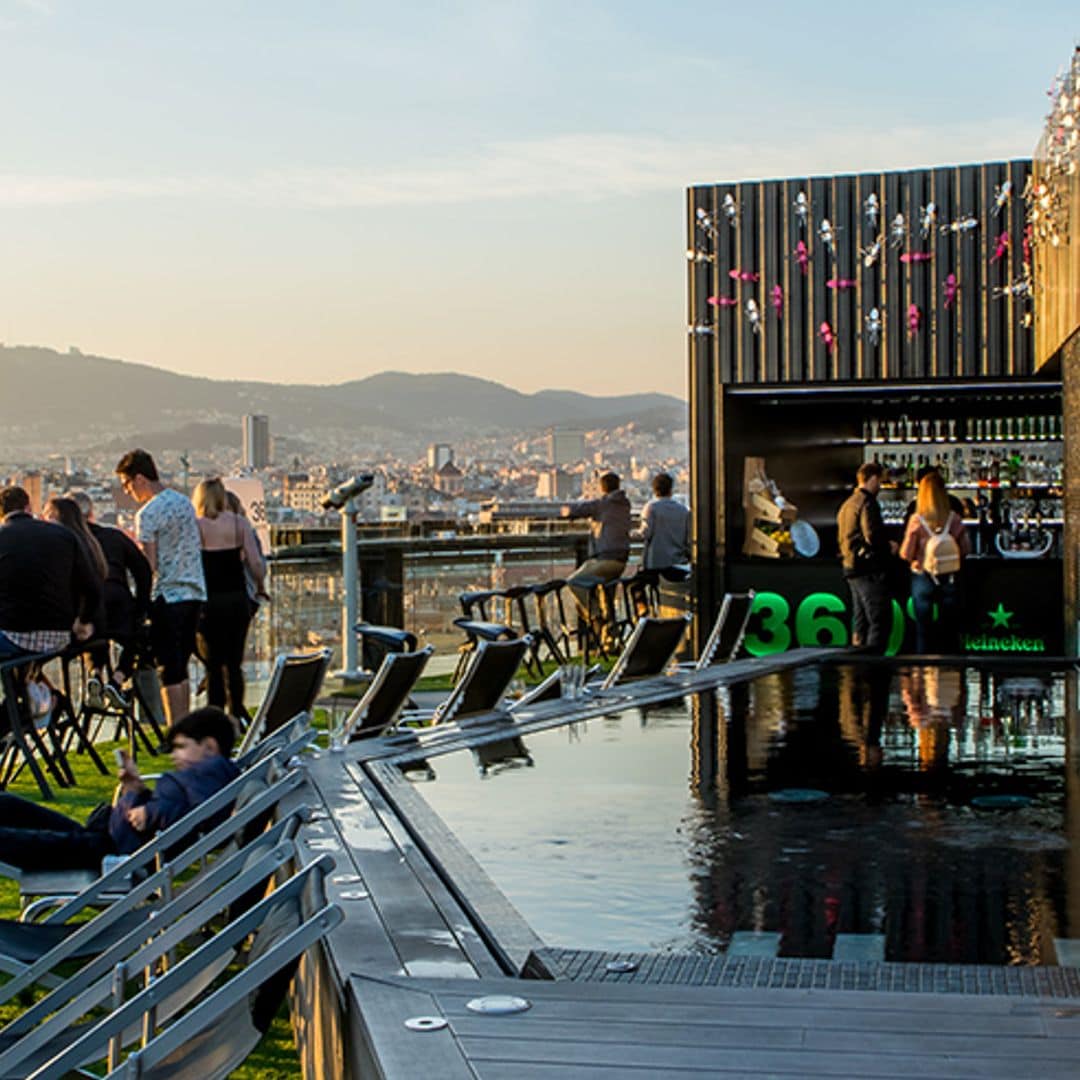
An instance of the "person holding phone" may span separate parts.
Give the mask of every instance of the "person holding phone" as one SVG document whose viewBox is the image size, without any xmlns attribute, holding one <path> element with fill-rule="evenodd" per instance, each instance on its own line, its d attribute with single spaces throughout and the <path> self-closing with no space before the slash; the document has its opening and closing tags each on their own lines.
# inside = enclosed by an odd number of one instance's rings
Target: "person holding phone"
<svg viewBox="0 0 1080 1080">
<path fill-rule="evenodd" d="M 212 796 L 240 774 L 230 755 L 236 738 L 232 722 L 220 708 L 206 706 L 179 719 L 170 728 L 166 737 L 175 770 L 160 777 L 154 790 L 146 786 L 134 762 L 121 751 L 117 751 L 119 784 L 112 804 L 93 809 L 85 824 L 19 796 L 0 793 L 0 860 L 25 871 L 79 869 L 99 870 L 104 856 L 131 854 L 158 832 L 179 821 L 182 816 Z M 226 817 L 227 809 L 206 827 L 210 828 Z"/>
</svg>

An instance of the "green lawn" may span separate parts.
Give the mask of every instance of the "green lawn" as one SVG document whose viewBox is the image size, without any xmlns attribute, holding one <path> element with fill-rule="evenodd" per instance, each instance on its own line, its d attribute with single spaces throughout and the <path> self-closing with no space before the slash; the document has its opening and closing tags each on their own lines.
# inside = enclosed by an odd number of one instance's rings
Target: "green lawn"
<svg viewBox="0 0 1080 1080">
<path fill-rule="evenodd" d="M 82 821 L 95 805 L 111 799 L 115 782 L 112 776 L 102 777 L 87 758 L 73 753 L 70 760 L 78 782 L 76 787 L 65 790 L 54 789 L 55 799 L 49 802 L 42 800 L 31 774 L 27 770 L 7 789 L 12 793 L 32 799 Z M 302 1074 L 289 1020 L 287 1008 L 283 1008 L 269 1032 L 244 1066 L 231 1075 L 242 1080 L 292 1080 Z M 14 919 L 18 915 L 19 901 L 17 884 L 0 877 L 0 914 Z M 168 756 L 152 757 L 140 756 L 140 767 L 147 772 L 166 771 L 170 766 Z M 0 1024 L 6 1024 L 21 1010 L 21 1004 L 9 1003 L 0 1007 Z M 112 763 L 114 747 L 122 744 L 98 744 L 99 752 L 107 764 Z"/>
</svg>

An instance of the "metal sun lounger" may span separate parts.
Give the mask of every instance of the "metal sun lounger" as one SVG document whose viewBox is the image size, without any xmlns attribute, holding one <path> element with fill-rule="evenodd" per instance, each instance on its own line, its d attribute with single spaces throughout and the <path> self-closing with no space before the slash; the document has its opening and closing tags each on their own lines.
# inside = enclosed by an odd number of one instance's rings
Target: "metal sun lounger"
<svg viewBox="0 0 1080 1080">
<path fill-rule="evenodd" d="M 530 647 L 530 638 L 525 636 L 505 641 L 480 641 L 460 681 L 446 700 L 434 711 L 432 724 L 437 725 L 454 721 L 461 723 L 492 713 L 504 712 L 503 700 Z"/>
<path fill-rule="evenodd" d="M 162 910 L 151 925 L 133 929 L 0 1030 L 0 1076 L 48 1046 L 55 1046 L 58 1033 L 97 1002 L 113 995 L 110 974 L 122 963 L 133 973 L 169 958 L 176 947 L 189 938 L 202 934 L 209 922 L 223 912 L 230 921 L 253 907 L 262 897 L 271 880 L 296 858 L 295 836 L 299 814 L 295 811 L 248 845 L 220 861 L 186 885 L 183 891 Z M 165 1003 L 158 1009 L 162 1019 L 173 1003 Z"/>
<path fill-rule="evenodd" d="M 296 792 L 304 780 L 295 770 L 253 795 L 226 820 L 180 852 L 175 858 L 99 911 L 91 920 L 77 924 L 52 920 L 41 923 L 0 921 L 0 967 L 14 976 L 0 988 L 0 1004 L 37 982 L 48 985 L 50 973 L 65 962 L 99 954 L 132 929 L 145 928 L 153 910 L 172 900 L 175 879 L 190 868 L 201 864 L 205 873 L 207 857 L 217 851 L 216 863 L 263 836 L 270 816 L 278 810 L 282 800 Z M 162 897 L 160 903 L 138 907 L 158 894 Z M 59 897 L 48 901 L 53 904 L 69 898 Z"/>
<path fill-rule="evenodd" d="M 638 620 L 630 637 L 612 669 L 599 687 L 602 692 L 630 681 L 661 675 L 667 670 L 685 634 L 692 617 L 687 615 L 671 618 L 657 618 L 645 616 Z"/>
<path fill-rule="evenodd" d="M 679 666 L 685 669 L 701 671 L 717 663 L 726 663 L 735 660 L 743 642 L 753 606 L 755 595 L 754 589 L 744 593 L 727 593 L 724 597 L 709 635 L 697 661 Z"/>
<path fill-rule="evenodd" d="M 132 998 L 116 1008 L 48 1062 L 29 1074 L 34 1080 L 60 1080 L 85 1062 L 107 1058 L 110 1077 L 152 1075 L 160 1068 L 174 1080 L 224 1080 L 257 1045 L 284 996 L 299 958 L 343 920 L 340 910 L 325 899 L 325 879 L 335 864 L 326 854 L 310 864 Z M 187 996 L 190 987 L 204 983 L 203 974 L 236 957 L 249 935 L 255 935 L 244 968 L 159 1032 L 155 1030 L 162 1021 L 159 1012 L 162 1001 Z M 140 1026 L 144 1030 L 143 1045 L 120 1064 L 123 1046 Z M 137 954 L 131 964 L 144 964 L 145 958 Z M 99 995 L 111 980 L 97 983 Z M 59 1014 L 66 1025 L 71 1015 Z"/>
<path fill-rule="evenodd" d="M 366 691 L 344 722 L 340 737 L 345 741 L 380 735 L 394 725 L 435 649 L 429 646 L 421 650 L 412 652 L 387 653 Z"/>
<path fill-rule="evenodd" d="M 279 655 L 276 659 L 266 692 L 236 751 L 238 757 L 248 752 L 258 741 L 275 732 L 299 714 L 310 713 L 321 689 L 331 658 L 330 650 L 324 649 L 312 653 Z"/>
</svg>

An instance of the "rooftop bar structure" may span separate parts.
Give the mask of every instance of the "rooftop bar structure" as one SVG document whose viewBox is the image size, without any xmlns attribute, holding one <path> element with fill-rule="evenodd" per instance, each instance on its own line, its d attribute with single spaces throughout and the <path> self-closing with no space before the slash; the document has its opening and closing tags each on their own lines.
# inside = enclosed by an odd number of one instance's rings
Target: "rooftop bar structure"
<svg viewBox="0 0 1080 1080">
<path fill-rule="evenodd" d="M 1080 124 L 1080 65 L 1075 56 L 1034 159 L 886 173 L 700 185 L 687 198 L 695 632 L 699 647 L 726 590 L 757 590 L 743 659 L 428 729 L 406 739 L 381 737 L 322 751 L 309 763 L 304 858 L 334 857 L 330 894 L 346 918 L 305 961 L 293 989 L 293 1015 L 306 1076 L 515 1080 L 689 1076 L 1074 1077 L 1080 1073 L 1080 932 L 1058 937 L 1049 925 L 1080 928 L 1080 906 L 1071 897 L 1080 842 L 1080 779 L 1075 658 L 1080 514 L 1080 340 L 1077 146 L 1068 134 Z M 770 761 L 762 747 L 788 723 L 787 706 L 828 667 L 847 662 L 847 618 L 829 523 L 860 461 L 887 457 L 901 507 L 905 478 L 920 462 L 943 465 L 969 494 L 978 542 L 956 699 L 945 742 L 895 708 L 890 661 L 874 661 L 885 674 L 885 734 L 860 690 L 811 714 L 810 735 L 850 728 L 856 741 L 833 740 L 848 764 L 894 783 L 883 800 L 837 789 L 837 812 L 919 804 L 972 828 L 991 853 L 999 833 L 1025 855 L 1039 844 L 1067 889 L 1053 897 L 1041 878 L 1030 910 L 997 908 L 987 881 L 950 879 L 964 917 L 900 927 L 899 937 L 977 938 L 991 918 L 1000 960 L 977 963 L 886 959 L 883 932 L 829 935 L 829 952 L 781 953 L 781 929 L 755 910 L 721 949 L 621 951 L 544 940 L 423 793 L 455 753 L 472 754 L 483 776 L 505 763 L 532 766 L 522 742 L 591 725 L 601 744 L 619 722 L 645 732 L 665 703 L 678 702 L 687 735 L 682 786 L 707 811 L 747 815 L 752 759 L 757 812 L 771 819 Z M 1017 818 L 979 817 L 972 804 L 932 786 L 947 771 L 949 738 L 973 748 L 974 772 L 948 774 L 970 786 L 982 763 L 1033 785 L 1032 758 L 1055 746 L 1057 832 L 1015 830 Z M 756 537 L 746 480 L 767 472 L 821 539 L 818 554 L 788 558 L 786 541 Z M 829 921 L 834 909 L 875 907 L 871 898 L 830 886 L 829 867 L 809 868 L 806 890 L 784 893 L 784 918 Z M 700 889 L 702 920 L 720 906 L 724 894 L 714 881 Z M 909 627 L 898 603 L 891 652 L 903 652 Z M 816 743 L 789 745 L 785 766 L 814 755 Z M 903 903 L 933 884 L 924 877 L 902 885 Z M 931 681 L 939 710 L 948 676 L 944 663 Z M 1052 716 L 1045 709 L 1053 656 L 1058 658 Z M 960 848 L 945 845 L 942 865 L 960 862 Z M 827 903 L 808 886 L 823 870 Z M 730 722 L 757 711 L 753 730 Z M 911 769 L 888 768 L 899 752 Z"/>
</svg>

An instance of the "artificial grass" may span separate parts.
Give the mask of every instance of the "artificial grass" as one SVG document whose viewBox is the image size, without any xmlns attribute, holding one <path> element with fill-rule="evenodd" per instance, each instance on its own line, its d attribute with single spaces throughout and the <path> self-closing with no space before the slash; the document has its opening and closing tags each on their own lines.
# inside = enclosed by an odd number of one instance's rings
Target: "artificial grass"
<svg viewBox="0 0 1080 1080">
<path fill-rule="evenodd" d="M 73 788 L 59 789 L 53 784 L 54 800 L 44 801 L 32 776 L 26 769 L 7 789 L 9 793 L 25 797 L 79 820 L 84 820 L 91 810 L 100 803 L 111 800 L 116 781 L 114 775 L 102 776 L 87 757 L 73 753 L 69 758 L 77 783 Z M 286 1004 L 282 1008 L 263 1040 L 244 1065 L 230 1074 L 236 1080 L 294 1080 L 302 1075 Z M 0 917 L 17 918 L 19 911 L 19 893 L 17 883 L 0 877 Z M 168 755 L 153 757 L 144 754 L 139 757 L 139 768 L 148 773 L 162 772 L 172 767 Z M 25 1007 L 17 1001 L 0 1006 L 0 1026 L 5 1025 Z M 126 747 L 125 743 L 99 743 L 96 748 L 107 765 L 112 761 L 114 748 Z"/>
</svg>

